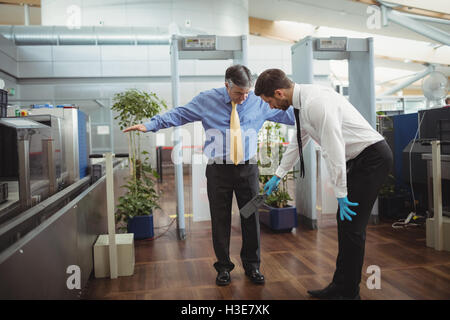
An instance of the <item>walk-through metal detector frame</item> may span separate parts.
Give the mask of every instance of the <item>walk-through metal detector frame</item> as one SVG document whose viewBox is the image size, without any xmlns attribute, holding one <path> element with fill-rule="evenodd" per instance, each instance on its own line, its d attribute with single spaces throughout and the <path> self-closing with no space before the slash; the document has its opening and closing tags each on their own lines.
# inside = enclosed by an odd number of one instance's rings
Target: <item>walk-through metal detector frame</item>
<svg viewBox="0 0 450 320">
<path fill-rule="evenodd" d="M 234 64 L 238 63 L 244 65 L 248 65 L 248 47 L 246 35 L 238 36 L 225 36 L 209 35 L 187 36 L 172 35 L 170 47 L 171 61 L 172 97 L 173 108 L 179 106 L 179 84 L 180 80 L 179 73 L 179 60 L 199 59 L 202 60 L 224 60 L 233 59 Z M 180 127 L 175 127 L 173 135 L 174 138 L 173 157 L 175 164 L 175 183 L 177 199 L 177 227 L 178 237 L 181 241 L 186 238 L 185 221 L 182 155 L 182 140 L 180 134 Z"/>
<path fill-rule="evenodd" d="M 375 96 L 374 63 L 373 38 L 349 38 L 343 37 L 315 38 L 308 36 L 291 47 L 292 59 L 292 81 L 301 84 L 312 84 L 314 80 L 313 60 L 348 60 L 348 88 L 349 100 L 372 126 L 376 129 Z M 302 223 L 313 229 L 317 229 L 317 211 L 321 210 L 321 203 L 317 201 L 318 175 L 320 168 L 320 153 L 316 149 L 313 143 L 309 143 L 305 148 L 304 153 L 306 172 L 304 178 L 296 178 L 296 205 Z M 373 223 L 378 223 L 378 204 L 376 203 L 372 212 L 371 219 Z"/>
</svg>

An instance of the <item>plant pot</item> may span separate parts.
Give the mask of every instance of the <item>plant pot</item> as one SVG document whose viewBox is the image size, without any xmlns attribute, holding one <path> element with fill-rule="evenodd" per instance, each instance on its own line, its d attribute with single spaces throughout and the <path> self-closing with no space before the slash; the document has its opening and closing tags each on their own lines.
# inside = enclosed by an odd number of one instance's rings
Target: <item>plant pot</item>
<svg viewBox="0 0 450 320">
<path fill-rule="evenodd" d="M 297 213 L 295 207 L 290 206 L 283 208 L 275 208 L 264 204 L 259 210 L 259 216 L 260 222 L 268 227 L 275 232 L 291 232 L 292 228 L 297 227 L 298 223 Z"/>
<path fill-rule="evenodd" d="M 154 235 L 153 214 L 149 214 L 151 215 L 140 216 L 136 216 L 128 220 L 127 228 L 128 232 L 129 233 L 133 233 L 134 235 L 134 239 L 143 239 L 152 238 Z"/>
</svg>

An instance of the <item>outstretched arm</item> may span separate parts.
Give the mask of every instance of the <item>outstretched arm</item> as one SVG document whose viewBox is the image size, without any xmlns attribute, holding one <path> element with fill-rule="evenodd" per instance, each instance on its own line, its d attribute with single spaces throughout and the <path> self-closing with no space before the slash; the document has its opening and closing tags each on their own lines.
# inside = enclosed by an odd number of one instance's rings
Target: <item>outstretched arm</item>
<svg viewBox="0 0 450 320">
<path fill-rule="evenodd" d="M 129 131 L 136 131 L 147 132 L 147 129 L 144 124 L 139 124 L 132 126 L 125 129 L 122 131 L 125 133 Z"/>
<path fill-rule="evenodd" d="M 199 121 L 201 120 L 202 112 L 202 105 L 200 102 L 199 94 L 190 102 L 184 106 L 176 107 L 165 113 L 161 115 L 157 115 L 150 119 L 150 121 L 127 128 L 122 132 L 126 132 L 134 130 L 138 130 L 144 132 L 150 131 L 155 132 L 161 129 L 176 126 L 180 126 L 190 122 Z"/>
</svg>

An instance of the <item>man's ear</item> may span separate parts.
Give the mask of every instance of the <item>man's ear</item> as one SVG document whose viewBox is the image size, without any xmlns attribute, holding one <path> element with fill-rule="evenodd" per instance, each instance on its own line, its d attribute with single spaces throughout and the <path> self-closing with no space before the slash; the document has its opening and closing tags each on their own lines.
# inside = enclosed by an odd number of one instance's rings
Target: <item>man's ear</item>
<svg viewBox="0 0 450 320">
<path fill-rule="evenodd" d="M 225 83 L 225 87 L 228 89 L 229 89 L 229 85 L 226 81 Z"/>
<path fill-rule="evenodd" d="M 272 95 L 276 98 L 282 98 L 284 97 L 284 93 L 282 89 L 277 89 L 275 90 L 274 91 L 274 95 Z"/>
</svg>

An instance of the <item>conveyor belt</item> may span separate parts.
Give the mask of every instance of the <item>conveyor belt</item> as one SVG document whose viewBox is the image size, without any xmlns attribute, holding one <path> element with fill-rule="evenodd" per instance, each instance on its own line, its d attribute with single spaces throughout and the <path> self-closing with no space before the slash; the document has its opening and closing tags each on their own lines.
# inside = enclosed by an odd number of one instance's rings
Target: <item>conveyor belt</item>
<svg viewBox="0 0 450 320">
<path fill-rule="evenodd" d="M 80 180 L 29 209 L 12 218 L 0 225 L 0 253 L 36 227 L 72 200 L 90 185 L 90 175 Z"/>
<path fill-rule="evenodd" d="M 0 216 L 0 253 L 17 241 L 50 217 L 56 212 L 75 198 L 92 184 L 91 178 L 90 174 L 50 197 L 46 199 L 27 210 L 17 214 L 17 210 L 11 212 L 7 215 L 4 214 Z M 113 165 L 115 166 L 122 160 L 116 160 Z"/>
</svg>

